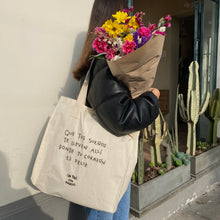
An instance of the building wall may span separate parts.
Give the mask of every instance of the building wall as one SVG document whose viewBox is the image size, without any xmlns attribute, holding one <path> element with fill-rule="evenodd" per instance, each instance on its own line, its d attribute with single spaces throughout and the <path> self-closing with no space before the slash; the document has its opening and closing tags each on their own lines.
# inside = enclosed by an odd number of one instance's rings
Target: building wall
<svg viewBox="0 0 220 220">
<path fill-rule="evenodd" d="M 1 102 L 0 113 L 0 200 L 0 206 L 2 206 L 34 194 L 38 192 L 32 185 L 30 181 L 31 170 L 34 162 L 47 121 L 61 95 L 72 97 L 76 97 L 79 89 L 78 83 L 73 78 L 71 72 L 80 54 L 87 30 L 90 13 L 93 1 L 84 0 L 78 1 L 64 0 L 40 0 L 36 1 L 22 0 L 18 1 L 8 0 L 0 0 L 0 72 L 1 76 L 0 85 L 0 98 Z"/>
</svg>

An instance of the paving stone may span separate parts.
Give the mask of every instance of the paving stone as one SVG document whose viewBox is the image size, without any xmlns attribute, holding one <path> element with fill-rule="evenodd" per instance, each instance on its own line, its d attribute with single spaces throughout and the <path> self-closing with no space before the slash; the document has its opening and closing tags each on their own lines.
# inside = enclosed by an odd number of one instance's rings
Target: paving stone
<svg viewBox="0 0 220 220">
<path fill-rule="evenodd" d="M 214 184 L 216 185 L 212 188 L 208 192 L 204 193 L 198 198 L 194 201 L 190 203 L 184 208 L 173 215 L 167 219 L 165 220 L 220 220 L 220 184 Z M 137 218 L 131 215 L 129 220 L 161 220 L 163 219 L 158 219 L 155 215 L 155 219 L 151 219 L 147 218 L 147 215 L 142 216 L 141 218 Z"/>
<path fill-rule="evenodd" d="M 195 201 L 185 207 L 185 208 L 169 218 L 169 220 L 182 220 L 186 219 L 188 220 L 192 219 L 199 220 L 205 220 L 203 219 L 210 220 L 216 220 L 220 219 L 220 184 L 216 185 L 215 184 L 215 188 L 211 189 L 212 190 L 202 195 Z"/>
</svg>

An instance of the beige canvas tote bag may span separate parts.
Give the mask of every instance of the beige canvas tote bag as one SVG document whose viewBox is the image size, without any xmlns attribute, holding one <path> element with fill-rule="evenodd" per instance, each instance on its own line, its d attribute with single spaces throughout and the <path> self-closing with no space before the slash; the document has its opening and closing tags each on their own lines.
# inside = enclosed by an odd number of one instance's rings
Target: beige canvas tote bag
<svg viewBox="0 0 220 220">
<path fill-rule="evenodd" d="M 137 161 L 138 141 L 139 132 L 135 132 L 124 136 L 118 137 L 110 133 L 101 126 L 93 109 L 89 108 L 85 105 L 89 76 L 88 72 L 77 100 L 61 96 L 55 109 L 50 118 L 38 152 L 32 173 L 31 180 L 34 185 L 42 192 L 59 197 L 77 204 L 104 211 L 114 213 L 116 210 L 119 202 L 126 190 L 130 181 Z"/>
</svg>

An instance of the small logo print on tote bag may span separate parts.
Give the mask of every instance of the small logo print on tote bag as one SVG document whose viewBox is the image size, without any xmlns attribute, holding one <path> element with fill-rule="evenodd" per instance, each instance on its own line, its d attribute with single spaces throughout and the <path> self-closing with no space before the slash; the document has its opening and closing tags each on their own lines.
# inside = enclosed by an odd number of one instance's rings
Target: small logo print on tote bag
<svg viewBox="0 0 220 220">
<path fill-rule="evenodd" d="M 75 181 L 77 180 L 77 176 L 69 174 L 67 174 L 67 178 L 69 178 L 64 182 L 67 184 L 71 186 L 75 186 L 76 185 Z"/>
</svg>

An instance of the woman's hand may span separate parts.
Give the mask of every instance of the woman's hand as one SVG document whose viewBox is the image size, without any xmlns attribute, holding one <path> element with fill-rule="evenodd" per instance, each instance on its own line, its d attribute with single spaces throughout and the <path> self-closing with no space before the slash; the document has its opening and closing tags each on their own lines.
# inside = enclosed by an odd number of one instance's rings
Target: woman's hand
<svg viewBox="0 0 220 220">
<path fill-rule="evenodd" d="M 159 90 L 155 88 L 151 88 L 150 90 L 159 100 L 160 95 L 160 91 Z"/>
</svg>

